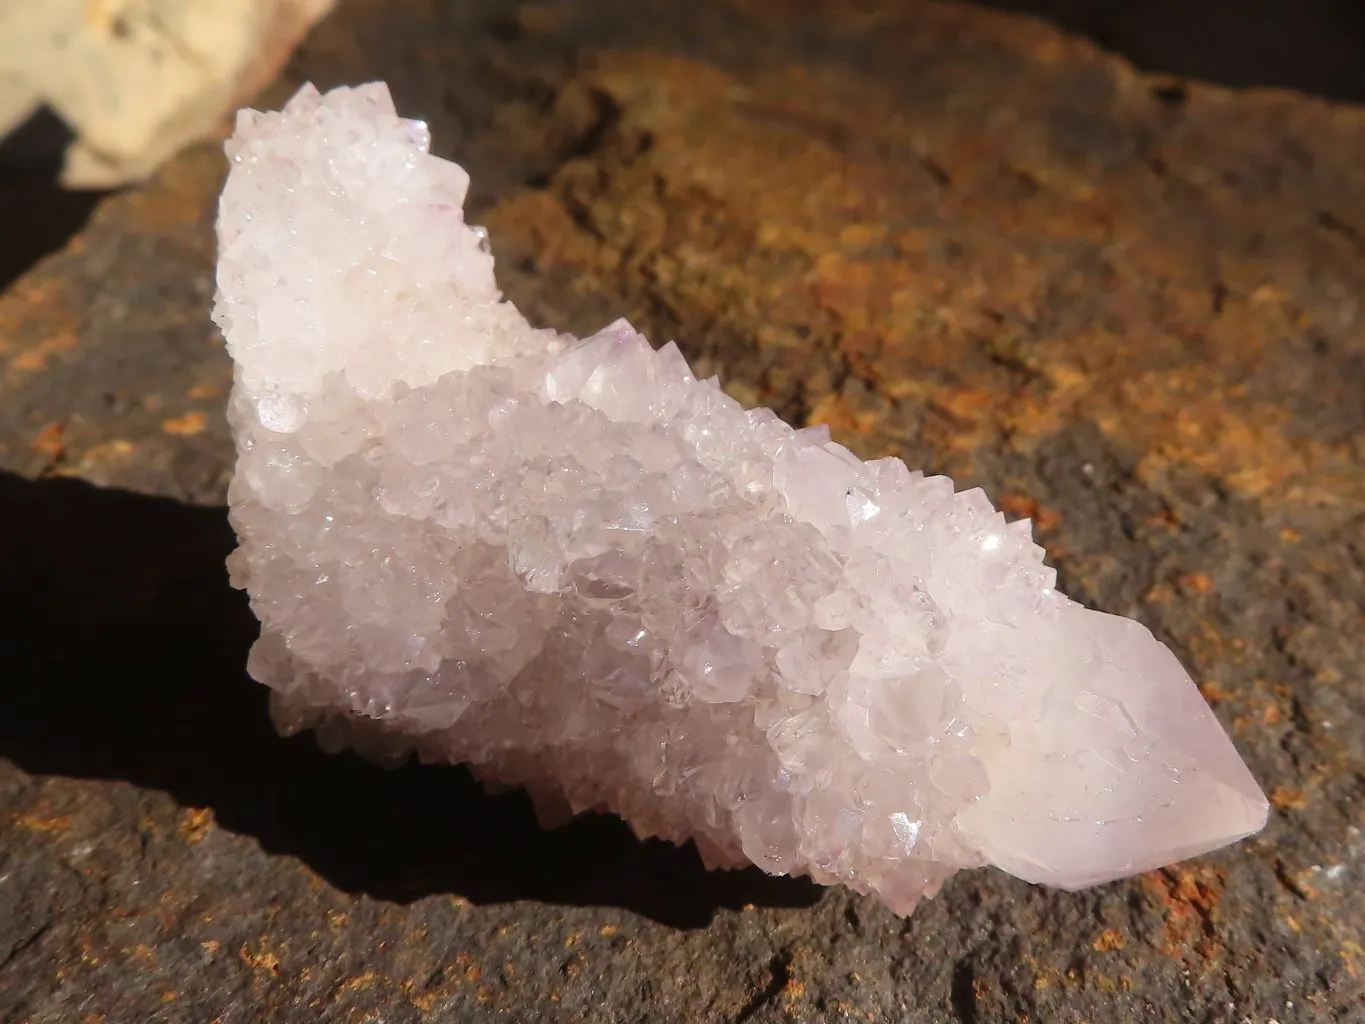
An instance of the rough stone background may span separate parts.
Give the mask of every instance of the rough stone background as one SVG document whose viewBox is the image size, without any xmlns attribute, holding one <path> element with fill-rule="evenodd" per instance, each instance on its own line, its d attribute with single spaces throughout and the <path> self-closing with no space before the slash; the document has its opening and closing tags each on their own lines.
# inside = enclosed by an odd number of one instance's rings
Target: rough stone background
<svg viewBox="0 0 1365 1024">
<path fill-rule="evenodd" d="M 8 608 L 0 622 L 0 1020 L 8 1024 L 513 1021 L 1316 1022 L 1365 1020 L 1365 309 L 1365 110 L 1285 93 L 1241 92 L 1148 76 L 1041 22 L 965 6 L 786 0 L 587 0 L 544 3 L 349 0 L 320 28 L 267 99 L 277 102 L 304 78 L 324 86 L 380 77 L 474 175 L 474 218 L 490 225 L 505 289 L 535 320 L 586 331 L 623 312 L 659 341 L 671 337 L 742 400 L 772 404 L 794 422 L 827 422 L 847 445 L 981 485 L 1011 514 L 1033 516 L 1070 593 L 1107 610 L 1140 617 L 1182 655 L 1275 802 L 1265 834 L 1219 854 L 1078 895 L 1047 892 L 990 872 L 963 874 L 907 921 L 862 898 L 756 874 L 705 874 L 691 851 L 636 842 L 616 820 L 593 818 L 544 834 L 520 795 L 483 796 L 460 769 L 381 770 L 274 736 L 243 664 L 254 622 L 221 566 L 233 542 L 221 507 L 231 454 L 222 412 L 230 365 L 210 324 L 213 206 L 224 165 L 211 145 L 184 154 L 148 186 L 104 200 L 85 230 L 0 297 L 0 580 Z"/>
</svg>

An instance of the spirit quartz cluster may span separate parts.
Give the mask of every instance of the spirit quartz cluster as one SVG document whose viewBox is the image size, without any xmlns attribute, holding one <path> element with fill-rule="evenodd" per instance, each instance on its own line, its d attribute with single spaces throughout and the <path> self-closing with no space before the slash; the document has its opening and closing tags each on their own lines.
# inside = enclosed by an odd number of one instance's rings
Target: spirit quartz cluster
<svg viewBox="0 0 1365 1024">
<path fill-rule="evenodd" d="M 693 842 L 710 867 L 756 866 L 874 893 L 902 914 L 959 868 L 992 864 L 1032 882 L 1076 888 L 1188 858 L 1261 829 L 1268 810 L 1262 793 L 1178 660 L 1139 623 L 1086 609 L 1060 594 L 1025 521 L 1008 525 L 983 496 L 887 459 L 863 463 L 820 429 L 793 430 L 767 409 L 748 410 L 691 372 L 674 344 L 655 350 L 623 320 L 584 340 L 533 327 L 499 294 L 483 232 L 462 220 L 468 177 L 458 165 L 430 156 L 425 125 L 398 117 L 382 84 L 321 94 L 306 87 L 281 112 L 240 114 L 220 210 L 217 318 L 237 366 L 230 411 L 239 459 L 229 501 L 240 543 L 230 567 L 263 624 L 248 670 L 272 689 L 276 722 L 287 731 L 315 727 L 326 746 L 468 764 L 487 783 L 525 787 L 548 823 L 588 810 L 616 812 L 641 836 Z"/>
</svg>

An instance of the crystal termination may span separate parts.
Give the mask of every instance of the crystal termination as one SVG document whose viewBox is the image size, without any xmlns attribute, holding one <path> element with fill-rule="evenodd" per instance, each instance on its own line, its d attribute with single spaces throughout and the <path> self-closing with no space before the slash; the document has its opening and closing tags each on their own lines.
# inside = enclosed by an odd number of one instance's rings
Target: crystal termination
<svg viewBox="0 0 1365 1024">
<path fill-rule="evenodd" d="M 525 787 L 547 825 L 591 809 L 619 813 L 640 836 L 694 842 L 709 867 L 756 866 L 874 893 L 902 914 L 960 868 L 991 864 L 1033 882 L 1074 889 L 1171 863 L 1259 831 L 1267 801 L 1177 658 L 1137 622 L 1085 609 L 1060 594 L 1025 521 L 1007 525 L 981 492 L 909 471 L 898 458 L 863 463 L 819 429 L 793 430 L 767 409 L 745 410 L 710 381 L 696 381 L 674 344 L 656 351 L 623 320 L 582 341 L 532 326 L 498 292 L 484 233 L 462 219 L 468 176 L 458 165 L 430 156 L 425 125 L 397 117 L 385 86 L 377 84 L 325 94 L 306 86 L 280 113 L 240 113 L 220 209 L 217 320 L 237 366 L 229 413 L 239 456 L 229 502 L 240 544 L 229 565 L 263 625 L 248 671 L 272 689 L 272 710 L 282 731 L 314 728 L 326 748 L 467 764 L 486 783 Z"/>
</svg>

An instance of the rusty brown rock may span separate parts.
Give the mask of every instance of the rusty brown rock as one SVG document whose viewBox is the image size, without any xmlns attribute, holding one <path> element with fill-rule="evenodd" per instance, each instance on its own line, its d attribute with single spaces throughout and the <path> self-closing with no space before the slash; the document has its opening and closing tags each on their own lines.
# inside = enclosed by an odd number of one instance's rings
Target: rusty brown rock
<svg viewBox="0 0 1365 1024">
<path fill-rule="evenodd" d="M 1290 95 L 1157 81 L 1039 23 L 955 6 L 700 0 L 695 3 L 472 3 L 436 20 L 418 0 L 355 0 L 317 32 L 275 96 L 306 76 L 323 85 L 382 76 L 471 172 L 508 293 L 537 320 L 586 331 L 623 312 L 659 341 L 673 336 L 744 401 L 772 404 L 793 421 L 829 423 L 843 442 L 982 485 L 1013 514 L 1033 515 L 1070 591 L 1105 609 L 1143 618 L 1186 659 L 1277 806 L 1264 836 L 1209 858 L 1080 895 L 1051 894 L 991 874 L 961 876 L 906 923 L 859 897 L 746 875 L 705 875 L 689 852 L 639 843 L 606 818 L 542 834 L 520 796 L 483 797 L 458 769 L 406 769 L 390 775 L 270 734 L 260 694 L 241 669 L 253 622 L 220 568 L 231 541 L 220 507 L 231 454 L 221 407 L 230 367 L 208 324 L 212 206 L 223 166 L 209 148 L 185 154 L 145 188 L 106 201 L 85 233 L 1 297 L 0 550 L 7 584 L 19 589 L 0 742 L 0 1018 L 29 1021 L 474 1021 L 497 1012 L 512 1020 L 1349 1021 L 1365 1000 L 1365 739 L 1365 313 L 1365 111 Z"/>
</svg>

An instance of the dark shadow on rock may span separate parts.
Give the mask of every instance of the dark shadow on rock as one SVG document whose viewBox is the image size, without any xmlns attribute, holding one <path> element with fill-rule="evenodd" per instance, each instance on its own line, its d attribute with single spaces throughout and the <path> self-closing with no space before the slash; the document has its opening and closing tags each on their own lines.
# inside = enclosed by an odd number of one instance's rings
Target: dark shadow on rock
<svg viewBox="0 0 1365 1024">
<path fill-rule="evenodd" d="M 103 191 L 75 191 L 62 188 L 57 181 L 66 148 L 74 136 L 66 125 L 47 108 L 40 109 L 0 141 L 0 291 L 45 256 L 60 249 L 83 227 L 98 201 L 110 193 Z"/>
<path fill-rule="evenodd" d="M 1037 15 L 1125 57 L 1141 70 L 1197 79 L 1235 87 L 1265 86 L 1292 89 L 1336 100 L 1365 101 L 1365 5 L 1356 0 L 972 0 L 980 5 Z"/>
<path fill-rule="evenodd" d="M 522 794 L 487 796 L 462 768 L 410 766 L 387 772 L 349 755 L 325 756 L 307 736 L 281 740 L 268 722 L 264 689 L 247 678 L 242 668 L 257 627 L 243 595 L 229 588 L 222 562 L 235 543 L 223 509 L 198 507 L 64 479 L 32 481 L 0 473 L 0 576 L 9 607 L 0 722 L 0 753 L 31 773 L 120 780 L 169 792 L 183 805 L 212 808 L 221 827 L 257 838 L 271 853 L 294 855 L 341 889 L 402 902 L 449 891 L 477 903 L 529 900 L 560 904 L 620 906 L 677 928 L 705 927 L 717 909 L 748 905 L 807 906 L 820 891 L 809 883 L 768 877 L 757 870 L 707 873 L 692 849 L 636 840 L 617 818 L 584 817 L 557 831 L 540 830 Z"/>
</svg>

